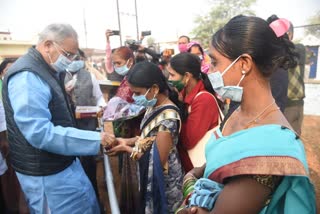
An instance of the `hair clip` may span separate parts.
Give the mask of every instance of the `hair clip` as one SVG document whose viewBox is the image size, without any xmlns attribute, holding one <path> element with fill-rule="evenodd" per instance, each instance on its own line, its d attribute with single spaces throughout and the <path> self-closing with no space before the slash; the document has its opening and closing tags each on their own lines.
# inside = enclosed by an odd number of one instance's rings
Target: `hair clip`
<svg viewBox="0 0 320 214">
<path fill-rule="evenodd" d="M 270 28 L 272 28 L 272 29 L 276 35 L 277 37 L 281 37 L 282 36 L 286 33 L 287 33 L 290 27 L 290 23 L 289 20 L 282 18 L 280 18 L 274 21 L 269 24 Z"/>
</svg>

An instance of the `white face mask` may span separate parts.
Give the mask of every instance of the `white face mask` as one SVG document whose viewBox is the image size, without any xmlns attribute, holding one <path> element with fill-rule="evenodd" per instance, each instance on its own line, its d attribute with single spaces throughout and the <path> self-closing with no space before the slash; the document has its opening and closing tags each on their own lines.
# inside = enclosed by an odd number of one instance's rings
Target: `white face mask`
<svg viewBox="0 0 320 214">
<path fill-rule="evenodd" d="M 67 71 L 74 73 L 79 71 L 80 69 L 84 68 L 85 63 L 84 62 L 83 60 L 76 60 L 74 61 L 68 66 Z"/>
<path fill-rule="evenodd" d="M 53 63 L 51 63 L 52 67 L 58 72 L 65 72 L 68 67 L 72 62 L 72 61 L 67 58 L 67 57 L 62 54 L 60 54 L 57 60 Z"/>
<path fill-rule="evenodd" d="M 127 60 L 126 64 L 120 67 L 118 67 L 114 66 L 114 68 L 115 72 L 122 76 L 125 76 L 128 72 L 130 68 L 129 69 L 127 65 L 129 60 Z"/>
<path fill-rule="evenodd" d="M 148 107 L 152 107 L 156 104 L 157 100 L 156 95 L 154 95 L 153 99 L 149 100 L 146 97 L 146 96 L 150 89 L 148 89 L 146 93 L 143 95 L 138 95 L 140 96 L 133 95 L 132 97 L 134 101 L 135 104 L 141 106 Z"/>
<path fill-rule="evenodd" d="M 244 72 L 237 86 L 226 86 L 224 85 L 223 76 L 237 61 L 241 56 L 241 55 L 235 59 L 222 73 L 218 71 L 210 74 L 208 76 L 212 86 L 216 93 L 220 96 L 225 99 L 228 98 L 236 102 L 241 102 L 242 98 L 243 91 L 243 87 L 240 87 L 239 85 L 245 76 Z"/>
<path fill-rule="evenodd" d="M 53 63 L 51 57 L 49 53 L 47 53 L 51 63 L 52 68 L 58 72 L 65 72 L 68 67 L 72 62 L 73 61 L 67 58 L 67 57 L 60 53 L 58 59 L 54 62 Z M 57 46 L 55 45 L 54 46 L 57 50 Z"/>
</svg>

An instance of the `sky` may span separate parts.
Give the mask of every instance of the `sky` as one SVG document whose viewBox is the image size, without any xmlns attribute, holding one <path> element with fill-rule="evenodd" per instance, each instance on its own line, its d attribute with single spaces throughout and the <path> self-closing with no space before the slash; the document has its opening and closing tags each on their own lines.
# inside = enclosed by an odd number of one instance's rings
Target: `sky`
<svg viewBox="0 0 320 214">
<path fill-rule="evenodd" d="M 29 41 L 37 39 L 37 34 L 42 31 L 45 26 L 52 23 L 68 23 L 72 25 L 78 33 L 79 37 L 80 47 L 85 47 L 105 49 L 105 29 L 111 29 L 118 30 L 117 0 L 56 0 L 52 1 L 42 0 L 0 0 L 0 31 L 10 31 L 13 39 Z M 136 0 L 138 15 L 138 23 L 139 31 L 152 30 L 152 36 L 157 42 L 166 41 L 175 41 L 179 36 L 184 34 L 189 35 L 194 26 L 194 20 L 196 16 L 205 14 L 218 0 Z M 320 0 L 257 0 L 255 5 L 252 8 L 256 15 L 264 19 L 273 14 L 289 19 L 295 26 L 306 25 L 308 18 L 320 10 Z M 118 0 L 119 4 L 121 30 L 124 39 L 129 38 L 136 39 L 137 32 L 136 27 L 135 4 L 135 0 Z M 113 36 L 110 43 L 114 47 L 120 44 L 119 37 Z M 296 36 L 302 37 L 302 29 L 296 31 Z M 85 36 L 84 19 L 86 24 L 87 36 Z"/>
</svg>

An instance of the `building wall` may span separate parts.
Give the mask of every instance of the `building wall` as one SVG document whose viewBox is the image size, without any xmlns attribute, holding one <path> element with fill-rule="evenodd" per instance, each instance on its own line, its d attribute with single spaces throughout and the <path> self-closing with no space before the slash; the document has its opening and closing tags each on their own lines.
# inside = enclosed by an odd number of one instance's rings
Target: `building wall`
<svg viewBox="0 0 320 214">
<path fill-rule="evenodd" d="M 316 45 L 317 46 L 306 46 L 307 59 L 305 69 L 305 79 L 307 80 L 311 79 L 316 80 L 320 80 L 320 46 Z"/>
<path fill-rule="evenodd" d="M 11 40 L 9 41 L 2 40 L 4 41 L 0 41 L 0 61 L 1 61 L 5 58 L 15 58 L 19 57 L 27 52 L 27 51 L 33 44 L 30 42 L 23 42 L 15 41 Z"/>
<path fill-rule="evenodd" d="M 0 40 L 11 40 L 12 38 L 11 39 L 11 34 L 9 33 L 5 33 L 1 32 L 3 33 L 0 32 Z"/>
</svg>

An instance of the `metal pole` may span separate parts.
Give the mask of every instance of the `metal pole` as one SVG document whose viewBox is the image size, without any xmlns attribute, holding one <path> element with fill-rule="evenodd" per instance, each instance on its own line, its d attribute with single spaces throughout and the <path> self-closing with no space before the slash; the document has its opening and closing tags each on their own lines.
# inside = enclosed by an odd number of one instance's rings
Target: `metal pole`
<svg viewBox="0 0 320 214">
<path fill-rule="evenodd" d="M 117 6 L 117 10 L 118 20 L 118 24 L 120 33 L 119 37 L 120 35 L 120 46 L 122 46 L 122 37 L 121 24 L 120 17 L 119 4 L 119 0 L 116 0 Z"/>
<path fill-rule="evenodd" d="M 113 177 L 108 157 L 104 152 L 105 149 L 103 147 L 104 171 L 105 169 L 105 180 L 107 188 L 109 201 L 111 213 L 114 214 L 120 214 L 120 212 L 114 185 L 113 181 Z M 98 119 L 100 126 L 101 131 L 102 133 L 105 129 L 104 122 L 102 118 L 98 118 Z M 111 129 L 112 130 L 105 130 L 108 131 L 113 132 L 113 127 L 110 128 L 109 126 L 107 127 Z"/>
<path fill-rule="evenodd" d="M 108 156 L 104 154 L 104 160 L 105 174 L 105 178 L 107 186 L 109 201 L 111 212 L 113 214 L 120 214 L 119 206 L 118 204 L 116 195 L 113 182 L 113 176 L 110 167 Z"/>
<path fill-rule="evenodd" d="M 139 41 L 139 34 L 138 19 L 137 4 L 137 0 L 135 0 L 135 9 L 136 23 L 137 37 L 137 41 Z"/>
<path fill-rule="evenodd" d="M 86 21 L 85 12 L 85 8 L 83 8 L 83 15 L 84 29 L 85 37 L 85 41 L 86 49 L 88 47 L 87 44 L 87 34 Z"/>
</svg>

